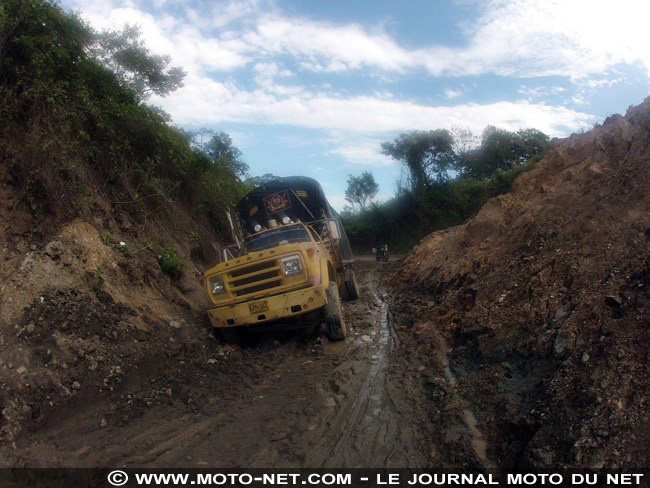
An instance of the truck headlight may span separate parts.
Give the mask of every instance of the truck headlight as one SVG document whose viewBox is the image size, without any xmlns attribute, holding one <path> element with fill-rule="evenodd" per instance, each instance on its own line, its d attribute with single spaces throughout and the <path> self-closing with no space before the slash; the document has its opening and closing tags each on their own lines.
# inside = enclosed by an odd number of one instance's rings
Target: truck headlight
<svg viewBox="0 0 650 488">
<path fill-rule="evenodd" d="M 209 279 L 211 293 L 216 296 L 225 293 L 225 287 L 223 277 L 219 276 L 216 276 Z"/>
<path fill-rule="evenodd" d="M 290 276 L 300 274 L 302 273 L 302 269 L 299 255 L 298 257 L 296 254 L 295 256 L 290 256 L 282 259 L 281 261 L 285 276 Z"/>
</svg>

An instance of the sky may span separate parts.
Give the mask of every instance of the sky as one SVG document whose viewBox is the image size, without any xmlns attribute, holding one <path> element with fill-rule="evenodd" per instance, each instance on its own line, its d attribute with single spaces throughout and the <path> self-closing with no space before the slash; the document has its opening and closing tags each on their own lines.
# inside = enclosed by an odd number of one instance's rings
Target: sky
<svg viewBox="0 0 650 488">
<path fill-rule="evenodd" d="M 208 128 L 229 133 L 254 175 L 309 176 L 320 181 L 333 207 L 343 209 L 348 176 L 371 171 L 379 185 L 378 202 L 392 197 L 402 170 L 399 163 L 381 154 L 381 144 L 407 131 L 459 127 L 480 135 L 487 124 L 509 130 L 533 127 L 553 137 L 565 137 L 576 131 L 588 130 L 608 116 L 640 103 L 650 92 L 650 2 L 642 0 L 535 0 L 404 0 L 308 0 L 62 0 L 62 7 L 78 12 L 94 29 L 120 28 L 127 24 L 139 24 L 146 45 L 153 53 L 171 55 L 172 64 L 187 71 L 184 86 L 165 98 L 155 97 L 148 101 L 170 113 L 173 124 L 188 129 Z"/>
</svg>

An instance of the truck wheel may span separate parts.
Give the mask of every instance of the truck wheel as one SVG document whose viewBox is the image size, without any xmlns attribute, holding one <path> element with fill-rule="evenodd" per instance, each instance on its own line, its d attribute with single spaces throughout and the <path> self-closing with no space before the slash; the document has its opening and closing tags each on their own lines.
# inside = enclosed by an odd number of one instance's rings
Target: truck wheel
<svg viewBox="0 0 650 488">
<path fill-rule="evenodd" d="M 243 330 L 239 327 L 228 327 L 226 328 L 222 328 L 216 329 L 220 338 L 223 342 L 228 344 L 243 345 L 245 341 L 245 335 Z"/>
<path fill-rule="evenodd" d="M 348 268 L 347 273 L 346 279 L 342 282 L 339 288 L 339 294 L 341 299 L 346 300 L 356 300 L 359 296 L 358 284 L 356 279 L 356 275 L 352 269 Z"/>
<path fill-rule="evenodd" d="M 323 309 L 323 316 L 327 329 L 328 338 L 333 341 L 343 340 L 347 334 L 347 330 L 342 313 L 339 295 L 337 286 L 335 282 L 330 282 L 327 291 L 327 303 Z"/>
<path fill-rule="evenodd" d="M 359 291 L 358 284 L 355 273 L 353 269 L 349 269 L 348 279 L 344 285 L 346 288 L 347 293 L 345 298 L 348 300 L 355 300 L 359 298 Z"/>
</svg>

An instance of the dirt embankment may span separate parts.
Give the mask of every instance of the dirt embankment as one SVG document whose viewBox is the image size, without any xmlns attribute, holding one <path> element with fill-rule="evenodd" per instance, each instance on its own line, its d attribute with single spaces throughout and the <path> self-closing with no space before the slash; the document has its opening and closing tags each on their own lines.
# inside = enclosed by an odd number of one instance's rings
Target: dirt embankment
<svg viewBox="0 0 650 488">
<path fill-rule="evenodd" d="M 152 371 L 172 371 L 176 364 L 218 358 L 222 355 L 208 328 L 205 315 L 206 303 L 200 280 L 206 248 L 212 247 L 211 239 L 193 240 L 188 237 L 203 224 L 174 202 L 166 202 L 165 211 L 143 215 L 141 206 L 115 204 L 102 187 L 89 187 L 77 219 L 63 220 L 60 214 L 36 215 L 24 204 L 24 181 L 16 181 L 5 163 L 0 168 L 0 344 L 0 461 L 3 466 L 12 465 L 15 451 L 26 436 L 70 421 L 86 432 L 103 428 L 121 414 L 112 399 L 137 384 L 149 381 Z M 163 244 L 174 245 L 185 264 L 182 277 L 174 280 L 162 272 L 156 251 Z M 141 409 L 169 398 L 168 387 L 154 388 L 132 396 L 124 415 L 133 416 Z M 192 391 L 180 387 L 172 393 L 190 405 L 196 405 Z M 49 453 L 30 464 L 48 466 Z M 62 463 L 74 466 L 74 458 Z M 176 217 L 169 223 L 170 211 Z"/>
<path fill-rule="evenodd" d="M 456 395 L 461 404 L 455 414 L 462 417 L 466 408 L 476 417 L 465 424 L 477 424 L 489 461 L 504 467 L 644 467 L 650 455 L 650 423 L 648 397 L 650 390 L 650 191 L 650 98 L 623 116 L 614 116 L 590 132 L 554 142 L 551 152 L 531 171 L 517 178 L 512 193 L 494 198 L 467 224 L 428 236 L 414 249 L 392 281 L 402 291 L 395 294 L 394 308 L 415 347 L 416 357 L 427 361 L 431 401 L 429 418 L 432 433 L 445 431 L 445 412 L 440 412 L 435 399 Z"/>
</svg>

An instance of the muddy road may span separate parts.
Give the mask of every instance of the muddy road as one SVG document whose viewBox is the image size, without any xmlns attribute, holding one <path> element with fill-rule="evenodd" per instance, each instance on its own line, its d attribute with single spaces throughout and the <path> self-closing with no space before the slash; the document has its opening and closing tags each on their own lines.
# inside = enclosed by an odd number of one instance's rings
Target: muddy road
<svg viewBox="0 0 650 488">
<path fill-rule="evenodd" d="M 446 394 L 439 408 L 431 410 L 431 396 L 441 385 L 430 385 L 421 374 L 426 366 L 409 355 L 410 346 L 401 342 L 398 329 L 405 326 L 395 323 L 388 291 L 382 286 L 382 276 L 391 266 L 363 260 L 357 264 L 363 298 L 345 303 L 344 312 L 351 331 L 347 341 L 329 342 L 322 332 L 307 338 L 293 332 L 256 335 L 244 348 L 210 342 L 213 357 L 201 358 L 178 356 L 172 359 L 160 358 L 144 365 L 135 365 L 108 400 L 92 398 L 52 415 L 46 423 L 20 437 L 12 453 L 12 465 L 42 466 L 223 467 L 416 467 L 446 464 L 477 466 L 488 464 L 474 417 L 451 395 Z M 439 357 L 440 381 L 446 381 L 445 391 L 453 387 L 453 376 L 444 377 L 445 355 Z M 444 412 L 444 422 L 432 422 L 437 412 Z"/>
</svg>

